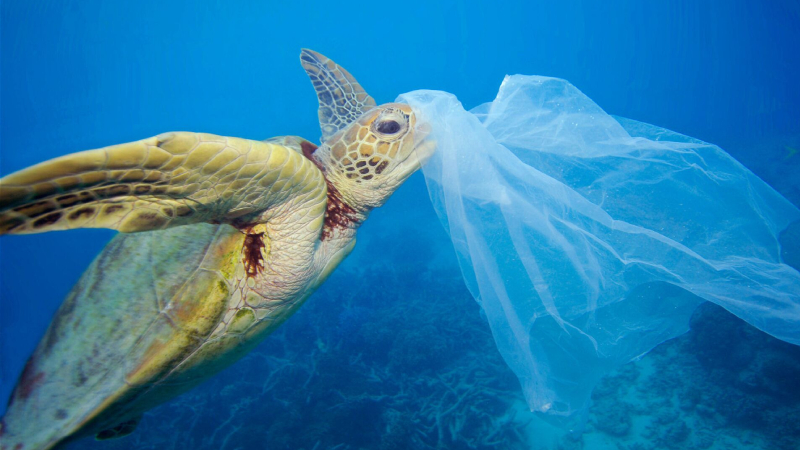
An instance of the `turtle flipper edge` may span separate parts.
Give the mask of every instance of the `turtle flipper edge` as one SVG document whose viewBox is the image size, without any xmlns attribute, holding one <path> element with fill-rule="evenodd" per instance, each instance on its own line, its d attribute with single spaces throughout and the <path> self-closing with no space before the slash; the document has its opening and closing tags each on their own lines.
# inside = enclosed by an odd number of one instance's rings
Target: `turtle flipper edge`
<svg viewBox="0 0 800 450">
<path fill-rule="evenodd" d="M 318 116 L 322 133 L 322 142 L 328 141 L 334 134 L 352 123 L 365 112 L 377 106 L 376 102 L 362 87 L 349 72 L 323 55 L 308 49 L 303 49 L 301 53 L 301 63 L 311 81 L 317 93 L 319 104 Z"/>
<path fill-rule="evenodd" d="M 243 224 L 262 222 L 265 211 L 290 199 L 315 205 L 309 219 L 322 218 L 325 201 L 324 177 L 312 163 L 292 149 L 277 144 L 191 132 L 173 132 L 139 141 L 71 154 L 38 164 L 0 179 L 0 234 L 21 234 L 80 228 L 109 228 L 124 232 L 148 231 L 201 222 Z"/>
</svg>

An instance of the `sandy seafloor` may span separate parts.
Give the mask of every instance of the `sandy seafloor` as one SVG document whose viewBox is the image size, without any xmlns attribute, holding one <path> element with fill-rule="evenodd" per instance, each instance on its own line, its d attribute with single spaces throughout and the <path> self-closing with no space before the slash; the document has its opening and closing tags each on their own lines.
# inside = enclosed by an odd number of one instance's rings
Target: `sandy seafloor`
<svg viewBox="0 0 800 450">
<path fill-rule="evenodd" d="M 507 2 L 193 2 L 142 0 L 138 2 L 5 0 L 0 3 L 0 167 L 2 175 L 69 152 L 134 140 L 171 130 L 191 130 L 258 139 L 289 133 L 317 139 L 316 100 L 296 58 L 301 47 L 317 49 L 348 68 L 380 103 L 417 88 L 440 89 L 456 94 L 468 108 L 492 99 L 505 73 L 540 74 L 568 79 L 609 113 L 659 125 L 721 146 L 795 204 L 800 206 L 800 4 L 795 0 L 760 2 L 719 0 L 656 2 L 621 1 Z M 429 203 L 422 175 L 416 175 L 360 230 L 356 250 L 297 314 L 250 355 L 200 387 L 146 414 L 137 431 L 124 439 L 100 442 L 88 439 L 69 445 L 71 449 L 321 450 L 326 449 L 584 449 L 588 450 L 723 449 L 800 450 L 800 348 L 775 340 L 709 303 L 697 310 L 690 331 L 617 370 L 598 384 L 584 431 L 567 433 L 527 411 L 516 378 L 502 361 L 478 306 L 463 284 L 453 250 Z M 0 394 L 3 400 L 62 298 L 112 233 L 101 229 L 0 238 Z M 786 254 L 786 261 L 800 268 L 799 254 Z"/>
</svg>

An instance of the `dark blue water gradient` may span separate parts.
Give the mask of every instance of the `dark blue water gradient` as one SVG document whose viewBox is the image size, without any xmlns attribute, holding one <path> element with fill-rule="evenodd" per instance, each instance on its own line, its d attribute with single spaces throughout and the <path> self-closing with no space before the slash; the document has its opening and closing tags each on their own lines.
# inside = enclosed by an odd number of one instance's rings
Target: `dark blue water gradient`
<svg viewBox="0 0 800 450">
<path fill-rule="evenodd" d="M 44 160 L 70 152 L 138 139 L 171 130 L 199 131 L 258 139 L 285 134 L 299 134 L 316 141 L 318 134 L 315 96 L 297 61 L 300 47 L 310 47 L 329 56 L 350 70 L 379 102 L 392 101 L 399 93 L 421 88 L 445 90 L 456 94 L 468 108 L 491 99 L 505 73 L 539 74 L 566 78 L 610 113 L 648 122 L 721 145 L 798 204 L 800 197 L 800 157 L 791 151 L 800 147 L 800 5 L 795 1 L 665 1 L 463 2 L 248 2 L 139 1 L 127 4 L 97 0 L 35 2 L 7 0 L 0 5 L 0 171 L 3 175 Z M 1 360 L 0 401 L 3 405 L 24 363 L 65 294 L 112 233 L 99 229 L 0 238 L 0 341 Z M 423 181 L 417 176 L 366 225 L 361 238 L 367 241 L 386 228 L 429 230 L 438 226 L 427 202 Z"/>
</svg>

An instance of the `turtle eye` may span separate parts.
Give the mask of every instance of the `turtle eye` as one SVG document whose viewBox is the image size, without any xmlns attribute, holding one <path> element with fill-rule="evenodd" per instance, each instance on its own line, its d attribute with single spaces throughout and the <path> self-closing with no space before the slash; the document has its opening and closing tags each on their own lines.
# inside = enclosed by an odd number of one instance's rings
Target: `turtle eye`
<svg viewBox="0 0 800 450">
<path fill-rule="evenodd" d="M 371 124 L 371 130 L 378 135 L 378 139 L 384 139 L 393 140 L 401 138 L 408 129 L 409 123 L 409 116 L 402 111 L 396 108 L 387 108 L 378 115 Z"/>
<path fill-rule="evenodd" d="M 393 120 L 386 120 L 379 123 L 377 127 L 377 131 L 381 133 L 389 135 L 394 134 L 400 131 L 401 125 L 397 121 Z"/>
</svg>

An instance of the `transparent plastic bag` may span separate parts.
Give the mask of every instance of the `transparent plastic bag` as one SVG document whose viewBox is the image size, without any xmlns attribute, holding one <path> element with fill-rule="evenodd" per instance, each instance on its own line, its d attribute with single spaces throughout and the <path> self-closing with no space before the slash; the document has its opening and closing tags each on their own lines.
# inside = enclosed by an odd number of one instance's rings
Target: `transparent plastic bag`
<svg viewBox="0 0 800 450">
<path fill-rule="evenodd" d="M 466 284 L 485 312 L 500 352 L 519 379 L 531 410 L 566 416 L 585 410 L 593 387 L 604 373 L 649 351 L 659 343 L 686 332 L 691 313 L 702 300 L 715 302 L 759 329 L 788 342 L 800 345 L 800 272 L 782 262 L 779 232 L 800 218 L 799 210 L 720 148 L 655 126 L 610 116 L 568 82 L 552 78 L 519 75 L 506 77 L 495 100 L 467 112 L 452 94 L 434 91 L 415 91 L 398 97 L 431 124 L 439 148 L 423 169 L 434 206 L 455 247 Z"/>
</svg>

